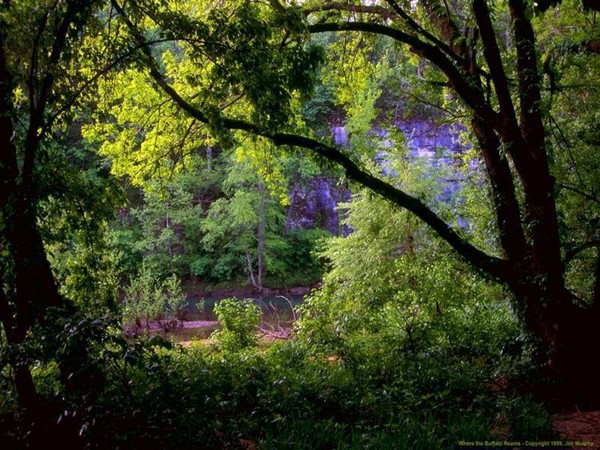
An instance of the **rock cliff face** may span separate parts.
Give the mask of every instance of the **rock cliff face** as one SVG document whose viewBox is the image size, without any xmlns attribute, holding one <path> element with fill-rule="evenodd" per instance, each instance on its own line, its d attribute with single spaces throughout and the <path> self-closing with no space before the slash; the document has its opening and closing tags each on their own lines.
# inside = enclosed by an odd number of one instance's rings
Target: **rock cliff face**
<svg viewBox="0 0 600 450">
<path fill-rule="evenodd" d="M 337 186 L 335 180 L 323 177 L 316 177 L 307 184 L 294 186 L 290 195 L 290 205 L 287 211 L 286 229 L 305 229 L 320 228 L 328 230 L 334 235 L 339 235 L 340 231 L 341 213 L 338 207 L 339 203 L 350 199 L 350 192 L 344 186 Z"/>
<path fill-rule="evenodd" d="M 307 182 L 294 184 L 290 196 L 290 205 L 287 210 L 286 229 L 305 229 L 320 228 L 329 230 L 334 235 L 346 234 L 350 231 L 342 226 L 343 211 L 339 211 L 338 204 L 349 200 L 351 196 L 349 190 L 344 186 L 339 186 L 336 180 L 323 177 L 317 177 Z M 404 134 L 412 157 L 430 159 L 432 165 L 439 164 L 448 164 L 450 160 L 447 155 L 460 152 L 464 149 L 459 140 L 460 128 L 449 124 L 437 125 L 433 121 L 419 120 L 411 120 L 396 124 Z M 331 129 L 333 140 L 337 145 L 346 146 L 349 142 L 349 137 L 343 126 L 336 126 Z M 444 187 L 445 195 L 452 195 L 456 186 Z"/>
<path fill-rule="evenodd" d="M 438 125 L 431 121 L 419 120 L 413 120 L 404 122 L 398 124 L 398 128 L 403 132 L 407 139 L 406 143 L 411 150 L 411 154 L 416 157 L 422 157 L 435 158 L 440 148 L 453 153 L 459 152 L 464 149 L 459 140 L 459 135 L 463 130 L 457 126 L 448 124 Z"/>
</svg>

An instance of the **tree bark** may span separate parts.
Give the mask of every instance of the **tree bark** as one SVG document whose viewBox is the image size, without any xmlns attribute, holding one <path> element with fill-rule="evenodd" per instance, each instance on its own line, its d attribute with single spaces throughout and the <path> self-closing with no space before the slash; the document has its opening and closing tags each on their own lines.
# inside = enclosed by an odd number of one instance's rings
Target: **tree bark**
<svg viewBox="0 0 600 450">
<path fill-rule="evenodd" d="M 600 340 L 600 315 L 597 307 L 585 308 L 574 305 L 567 290 L 556 292 L 553 287 L 558 283 L 534 283 L 530 282 L 512 286 L 512 290 L 522 307 L 524 322 L 529 332 L 538 339 L 538 352 L 534 358 L 542 378 L 537 380 L 534 393 L 539 395 L 552 408 L 576 407 L 583 408 L 597 407 L 600 400 L 600 372 L 595 355 L 594 347 Z"/>
<path fill-rule="evenodd" d="M 26 410 L 33 411 L 39 405 L 40 401 L 39 396 L 35 388 L 29 367 L 21 362 L 13 359 L 11 363 L 14 373 L 15 388 L 18 396 L 20 405 Z M 4 280 L 3 273 L 0 271 L 0 320 L 4 328 L 7 344 L 12 345 L 21 343 L 22 341 L 17 340 L 14 325 L 13 313 L 11 310 L 9 301 L 4 291 Z"/>
<path fill-rule="evenodd" d="M 258 285 L 254 274 L 254 270 L 252 262 L 252 258 L 248 250 L 247 249 L 245 253 L 246 255 L 247 265 L 249 276 L 252 286 L 258 289 Z"/>
</svg>

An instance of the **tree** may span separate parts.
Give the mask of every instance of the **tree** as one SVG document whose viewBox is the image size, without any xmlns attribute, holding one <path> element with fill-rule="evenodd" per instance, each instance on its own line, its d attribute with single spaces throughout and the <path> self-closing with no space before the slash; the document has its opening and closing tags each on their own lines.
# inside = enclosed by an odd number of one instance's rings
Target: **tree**
<svg viewBox="0 0 600 450">
<path fill-rule="evenodd" d="M 30 335 L 35 326 L 49 326 L 48 312 L 53 307 L 69 314 L 74 311 L 73 303 L 61 293 L 44 245 L 53 245 L 52 240 L 42 235 L 43 226 L 67 216 L 75 209 L 81 214 L 81 223 L 89 219 L 86 202 L 81 202 L 73 188 L 82 189 L 84 175 L 77 181 L 77 170 L 60 169 L 60 165 L 79 167 L 71 147 L 79 131 L 74 115 L 84 94 L 104 74 L 132 55 L 132 49 L 117 40 L 100 49 L 87 47 L 87 58 L 76 57 L 85 49 L 85 39 L 101 34 L 106 17 L 99 13 L 104 2 L 94 0 L 49 2 L 39 0 L 4 1 L 0 5 L 0 282 L 0 319 L 6 340 L 1 343 L 19 347 Z M 40 399 L 33 384 L 28 360 L 19 360 L 17 353 L 13 351 L 12 365 L 19 401 L 29 414 L 40 413 Z M 74 373 L 76 361 L 57 364 L 65 381 Z M 104 205 L 97 217 L 101 217 L 111 206 Z M 59 204 L 70 203 L 61 209 Z M 89 188 L 95 184 L 89 180 Z"/>
<path fill-rule="evenodd" d="M 39 173 L 37 162 L 43 153 L 43 141 L 62 112 L 60 103 L 50 112 L 50 106 L 57 98 L 57 90 L 60 86 L 65 54 L 73 48 L 73 34 L 78 34 L 82 24 L 93 11 L 93 2 L 66 2 L 50 6 L 33 1 L 18 5 L 5 0 L 0 7 L 0 148 L 0 186 L 1 244 L 7 251 L 1 260 L 0 283 L 0 316 L 8 343 L 22 342 L 33 323 L 43 318 L 47 309 L 64 305 L 49 265 L 40 233 L 36 223 L 36 192 Z M 38 402 L 27 366 L 19 365 L 15 368 L 18 393 L 23 405 L 31 407 Z M 34 30 L 32 41 L 23 40 L 24 33 L 29 33 Z M 8 281 L 9 271 L 15 282 Z M 37 7 L 36 13 L 30 13 Z"/>
<path fill-rule="evenodd" d="M 128 2 L 127 10 L 116 0 L 112 3 L 135 42 L 142 48 L 141 58 L 155 84 L 189 116 L 219 132 L 225 130 L 240 131 L 266 137 L 276 145 L 305 148 L 343 168 L 346 176 L 416 215 L 476 269 L 510 287 L 528 330 L 538 339 L 545 374 L 561 382 L 561 388 L 572 398 L 600 398 L 588 346 L 599 338 L 600 300 L 597 293 L 588 299 L 581 299 L 565 286 L 566 255 L 565 238 L 561 233 L 554 167 L 550 155 L 548 108 L 544 87 L 544 66 L 539 62 L 536 22 L 532 3 L 524 0 L 508 0 L 508 8 L 480 0 L 469 3 L 428 0 L 416 3 L 391 0 L 377 4 L 315 3 L 301 7 L 271 1 L 269 7 L 244 2 L 239 15 L 227 16 L 224 9 L 214 9 L 206 16 L 180 15 L 142 1 Z M 413 54 L 437 77 L 432 81 L 459 104 L 453 108 L 467 116 L 487 178 L 487 185 L 494 208 L 496 231 L 502 254 L 496 255 L 478 248 L 423 201 L 384 181 L 361 163 L 358 157 L 321 139 L 309 137 L 289 120 L 294 97 L 310 88 L 316 53 L 302 44 L 312 33 L 354 33 L 383 36 Z M 167 78 L 146 40 L 139 16 L 145 14 L 153 20 L 153 27 L 170 39 L 182 41 L 181 49 L 194 61 L 212 61 L 216 73 L 225 66 L 217 92 L 223 97 L 198 100 L 177 88 L 186 84 L 172 71 Z M 227 109 L 229 99 L 243 98 L 251 113 L 240 114 L 240 108 Z M 577 3 L 564 1 L 556 15 L 576 11 Z M 595 237 L 587 235 L 579 246 L 594 247 Z M 306 84 L 297 83 L 298 74 L 305 74 Z M 277 68 L 268 64 L 268 57 L 278 62 Z M 600 285 L 600 271 L 596 271 L 596 285 Z M 204 93 L 201 81 L 195 87 Z"/>
<path fill-rule="evenodd" d="M 259 292 L 263 289 L 264 274 L 277 274 L 277 269 L 285 273 L 285 263 L 279 260 L 277 250 L 284 250 L 284 253 L 290 253 L 289 245 L 282 235 L 285 218 L 282 205 L 277 201 L 269 190 L 268 181 L 256 171 L 250 160 L 252 152 L 261 153 L 268 148 L 268 143 L 253 142 L 237 148 L 231 157 L 227 176 L 223 183 L 224 196 L 218 199 L 211 204 L 201 226 L 204 233 L 202 240 L 206 253 L 200 259 L 203 274 L 210 275 L 217 280 L 229 279 L 237 272 L 245 272 L 252 286 Z"/>
</svg>

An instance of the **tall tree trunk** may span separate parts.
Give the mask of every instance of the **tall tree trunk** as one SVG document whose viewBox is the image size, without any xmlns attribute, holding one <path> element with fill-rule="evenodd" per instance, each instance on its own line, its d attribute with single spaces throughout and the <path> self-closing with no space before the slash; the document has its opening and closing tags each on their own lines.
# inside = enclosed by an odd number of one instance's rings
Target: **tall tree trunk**
<svg viewBox="0 0 600 450">
<path fill-rule="evenodd" d="M 20 405 L 27 410 L 34 410 L 39 404 L 39 397 L 35 388 L 29 367 L 21 362 L 13 359 L 11 362 L 14 372 L 15 386 L 19 400 Z M 3 272 L 0 272 L 0 319 L 5 332 L 7 344 L 17 344 L 21 342 L 16 340 L 13 313 L 11 310 L 9 301 L 3 288 L 4 284 Z M 0 269 L 4 270 L 4 266 Z"/>
<path fill-rule="evenodd" d="M 259 199 L 258 218 L 257 241 L 257 283 L 258 289 L 262 290 L 262 284 L 264 253 L 266 235 L 265 231 L 266 223 L 266 210 L 265 206 L 266 200 L 266 194 L 264 184 L 260 181 L 258 185 Z"/>
<path fill-rule="evenodd" d="M 172 244 L 170 234 L 167 240 L 167 245 L 169 258 L 169 262 L 171 275 L 174 275 L 173 258 Z M 168 200 L 166 203 L 165 224 L 167 230 L 170 230 L 169 206 L 169 204 Z"/>
<path fill-rule="evenodd" d="M 23 343 L 34 322 L 45 323 L 48 308 L 66 306 L 59 292 L 49 265 L 37 225 L 33 206 L 28 206 L 22 201 L 9 202 L 15 208 L 7 208 L 12 212 L 4 222 L 4 234 L 12 256 L 15 281 L 12 298 L 14 298 L 15 310 L 11 311 L 6 295 L 2 292 L 2 320 L 8 343 L 13 345 Z M 15 361 L 11 362 L 14 370 L 15 384 L 21 406 L 27 410 L 35 412 L 41 403 L 35 388 L 29 368 L 23 361 Z"/>
<path fill-rule="evenodd" d="M 27 205 L 18 200 L 14 220 L 6 220 L 6 232 L 15 263 L 16 287 L 16 299 L 18 318 L 17 327 L 17 339 L 22 340 L 34 321 L 43 322 L 48 308 L 66 306 L 59 292 L 47 258 L 40 233 L 37 227 L 33 205 Z"/>
<path fill-rule="evenodd" d="M 252 286 L 256 288 L 257 289 L 259 289 L 254 273 L 254 269 L 252 261 L 252 257 L 247 249 L 245 253 L 246 255 L 247 265 L 249 276 Z"/>
<path fill-rule="evenodd" d="M 22 343 L 34 322 L 43 322 L 47 309 L 64 305 L 52 274 L 37 224 L 33 185 L 33 162 L 38 143 L 34 138 L 27 139 L 23 151 L 23 169 L 19 168 L 17 147 L 15 141 L 14 113 L 12 109 L 12 80 L 4 53 L 5 37 L 4 32 L 0 32 L 0 210 L 2 240 L 7 245 L 11 258 L 11 267 L 15 281 L 10 290 L 10 296 L 15 306 L 12 310 L 1 282 L 0 287 L 1 318 L 9 345 Z M 21 405 L 26 409 L 34 411 L 39 402 L 28 365 L 18 361 L 13 361 L 16 387 Z M 35 118 L 30 118 L 30 130 L 38 131 Z M 0 281 L 4 279 L 4 273 L 0 273 Z M 5 266 L 0 268 L 3 272 L 8 268 Z M 43 113 L 38 113 L 40 121 Z M 34 136 L 32 131 L 28 136 Z"/>
<path fill-rule="evenodd" d="M 600 373 L 594 353 L 594 348 L 600 340 L 600 309 L 595 305 L 591 307 L 578 306 L 574 303 L 568 290 L 563 285 L 560 289 L 561 280 L 540 280 L 533 277 L 524 277 L 511 286 L 519 304 L 527 330 L 538 340 L 537 353 L 533 359 L 538 365 L 539 373 L 544 379 L 537 380 L 536 384 L 542 390 L 538 392 L 549 405 L 556 407 L 575 406 L 584 408 L 597 405 L 600 400 Z"/>
</svg>

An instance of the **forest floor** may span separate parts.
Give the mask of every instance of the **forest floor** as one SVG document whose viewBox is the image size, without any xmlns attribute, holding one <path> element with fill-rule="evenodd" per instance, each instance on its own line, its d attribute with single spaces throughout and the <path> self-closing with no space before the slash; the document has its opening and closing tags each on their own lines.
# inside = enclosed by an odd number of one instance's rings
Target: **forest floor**
<svg viewBox="0 0 600 450">
<path fill-rule="evenodd" d="M 576 444 L 570 448 L 578 449 L 583 448 L 600 450 L 600 411 L 591 411 L 589 412 L 574 412 L 557 414 L 553 416 L 553 424 L 562 441 L 571 441 Z"/>
<path fill-rule="evenodd" d="M 554 414 L 552 418 L 553 426 L 565 447 L 555 447 L 556 448 L 589 449 L 600 450 L 600 411 L 592 411 L 580 412 L 574 412 Z M 277 289 L 265 288 L 260 292 L 249 286 L 214 288 L 200 285 L 188 284 L 184 288 L 187 297 L 193 299 L 210 298 L 245 297 L 296 296 L 304 296 L 311 292 L 312 287 L 297 287 L 285 289 Z M 193 321 L 181 321 L 169 331 L 179 336 L 177 340 L 180 345 L 187 347 L 198 340 L 205 341 L 208 337 L 218 326 L 218 322 L 211 320 L 195 320 Z M 155 332 L 164 329 L 164 324 L 156 322 L 150 329 Z M 264 335 L 262 339 L 268 341 L 283 337 Z M 195 336 L 199 329 L 207 330 L 201 336 Z M 166 332 L 164 337 L 168 338 Z"/>
</svg>

